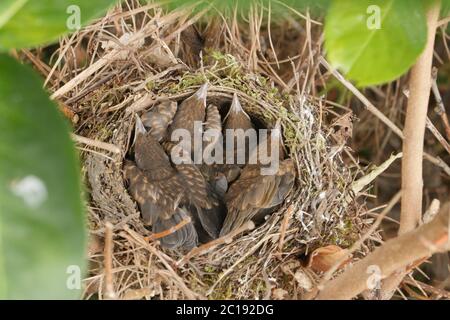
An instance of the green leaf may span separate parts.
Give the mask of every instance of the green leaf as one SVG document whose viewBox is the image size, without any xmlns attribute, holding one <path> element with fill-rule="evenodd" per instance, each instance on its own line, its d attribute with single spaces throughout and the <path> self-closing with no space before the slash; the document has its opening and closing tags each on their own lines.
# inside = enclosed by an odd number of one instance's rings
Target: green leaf
<svg viewBox="0 0 450 320">
<path fill-rule="evenodd" d="M 236 9 L 240 14 L 236 15 L 238 19 L 242 19 L 244 15 L 247 16 L 251 8 L 255 3 L 263 6 L 268 9 L 270 4 L 271 11 L 271 20 L 282 19 L 286 18 L 286 13 L 290 13 L 288 7 L 299 11 L 304 12 L 308 9 L 312 16 L 320 15 L 329 4 L 330 0 L 224 0 L 169 0 L 166 2 L 169 9 L 175 9 L 184 6 L 192 6 L 193 9 L 193 13 L 197 13 L 209 7 L 211 9 L 207 14 L 216 16 L 220 13 L 227 17 L 234 16 L 234 10 Z M 266 10 L 262 13 L 267 14 Z"/>
<path fill-rule="evenodd" d="M 450 0 L 442 0 L 441 5 L 441 13 L 440 11 L 441 17 L 445 18 L 449 16 L 450 14 Z"/>
<path fill-rule="evenodd" d="M 101 14 L 117 0 L 24 0 L 0 0 L 0 51 L 4 51 L 8 49 L 30 47 L 49 43 L 55 40 L 63 34 L 75 31 L 75 30 Z"/>
<path fill-rule="evenodd" d="M 334 67 L 342 69 L 350 79 L 355 80 L 359 86 L 375 85 L 394 80 L 403 74 L 413 65 L 424 48 L 426 43 L 427 30 L 425 13 L 423 4 L 421 0 L 334 0 L 330 6 L 325 23 L 325 47 L 329 60 Z M 380 20 L 377 26 L 377 12 Z"/>
<path fill-rule="evenodd" d="M 78 298 L 81 292 L 75 287 L 85 268 L 84 256 L 85 250 L 84 211 L 81 199 L 80 174 L 77 156 L 69 136 L 69 127 L 43 89 L 41 81 L 31 68 L 22 65 L 5 54 L 0 54 L 0 228 L 0 299 L 43 299 L 48 298 L 59 299 Z"/>
</svg>

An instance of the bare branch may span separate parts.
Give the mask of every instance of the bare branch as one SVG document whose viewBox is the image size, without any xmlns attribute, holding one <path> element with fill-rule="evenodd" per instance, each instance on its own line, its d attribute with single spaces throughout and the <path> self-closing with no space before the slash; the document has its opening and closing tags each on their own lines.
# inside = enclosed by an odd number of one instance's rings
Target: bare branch
<svg viewBox="0 0 450 320">
<path fill-rule="evenodd" d="M 449 238 L 449 227 L 450 203 L 446 203 L 440 211 L 438 215 L 430 222 L 414 230 L 401 235 L 398 237 L 390 240 L 370 254 L 350 267 L 341 275 L 327 283 L 318 294 L 317 299 L 350 299 L 356 296 L 368 288 L 368 280 L 372 275 L 367 272 L 371 266 L 377 266 L 381 272 L 380 276 L 384 278 L 388 277 L 397 271 L 407 267 L 417 261 L 425 258 L 437 252 L 445 251 L 450 249 Z"/>
</svg>

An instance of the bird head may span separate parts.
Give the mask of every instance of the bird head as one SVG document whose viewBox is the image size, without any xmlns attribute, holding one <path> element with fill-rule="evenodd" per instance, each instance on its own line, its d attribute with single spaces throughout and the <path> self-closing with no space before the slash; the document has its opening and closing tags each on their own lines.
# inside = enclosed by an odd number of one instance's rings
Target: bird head
<svg viewBox="0 0 450 320">
<path fill-rule="evenodd" d="M 193 97 L 202 102 L 204 107 L 206 108 L 206 103 L 208 87 L 208 83 L 207 82 L 201 86 L 194 94 Z"/>
<path fill-rule="evenodd" d="M 136 114 L 135 115 L 135 119 L 136 121 L 135 126 L 135 130 L 134 139 L 132 145 L 132 147 L 135 146 L 138 139 L 138 137 L 143 137 L 147 134 L 147 130 L 146 130 L 144 125 L 140 117 Z"/>
<path fill-rule="evenodd" d="M 235 93 L 234 93 L 232 101 L 232 103 L 228 112 L 224 119 L 225 122 L 229 116 L 232 115 L 236 115 L 241 114 L 248 118 L 250 121 L 250 118 L 248 114 L 244 111 L 240 102 L 237 94 Z"/>
<path fill-rule="evenodd" d="M 140 169 L 150 170 L 165 162 L 169 163 L 168 157 L 161 146 L 150 133 L 147 132 L 142 121 L 138 115 L 136 115 L 135 133 L 133 145 L 134 145 L 134 154 L 137 165 Z"/>
</svg>

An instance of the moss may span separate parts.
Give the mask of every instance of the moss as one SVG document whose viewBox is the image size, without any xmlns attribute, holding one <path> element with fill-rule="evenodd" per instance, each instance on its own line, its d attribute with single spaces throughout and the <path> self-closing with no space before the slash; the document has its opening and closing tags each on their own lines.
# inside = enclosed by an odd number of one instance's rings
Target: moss
<svg viewBox="0 0 450 320">
<path fill-rule="evenodd" d="M 216 269 L 215 267 L 210 265 L 206 265 L 204 268 L 204 271 L 208 273 L 213 273 L 217 270 Z"/>
<path fill-rule="evenodd" d="M 209 297 L 210 300 L 228 300 L 233 298 L 234 297 L 233 290 L 233 284 L 230 282 L 226 282 L 220 286 L 216 287 L 215 289 Z"/>
<path fill-rule="evenodd" d="M 197 87 L 207 81 L 216 86 L 226 87 L 241 91 L 253 99 L 258 100 L 262 98 L 275 107 L 282 107 L 288 104 L 288 95 L 284 95 L 279 92 L 277 88 L 272 87 L 270 80 L 264 76 L 251 74 L 245 71 L 243 67 L 233 56 L 216 51 L 210 51 L 205 58 L 205 62 L 209 65 L 203 69 L 193 72 L 189 71 L 184 73 L 179 79 L 177 83 L 172 83 L 169 87 L 168 91 L 172 94 L 183 92 L 193 87 Z M 272 120 L 272 116 L 263 116 L 268 120 Z"/>
<path fill-rule="evenodd" d="M 337 245 L 341 247 L 349 247 L 356 241 L 357 237 L 355 227 L 353 222 L 350 218 L 346 218 L 348 219 L 343 220 L 341 226 L 336 227 L 336 228 L 333 234 L 330 238 L 329 241 L 333 244 Z"/>
<path fill-rule="evenodd" d="M 150 81 L 146 84 L 146 88 L 151 91 L 151 90 L 155 90 L 157 86 L 156 82 L 154 81 Z"/>
</svg>

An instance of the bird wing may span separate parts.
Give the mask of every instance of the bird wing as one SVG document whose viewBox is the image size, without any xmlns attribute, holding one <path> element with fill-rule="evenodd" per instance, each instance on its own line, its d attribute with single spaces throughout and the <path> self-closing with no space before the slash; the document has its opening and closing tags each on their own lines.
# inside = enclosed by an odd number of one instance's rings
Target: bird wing
<svg viewBox="0 0 450 320">
<path fill-rule="evenodd" d="M 186 205 L 189 206 L 191 212 L 195 212 L 201 225 L 212 238 L 216 238 L 222 225 L 223 220 L 225 216 L 225 206 L 216 194 L 210 184 L 205 179 L 198 168 L 198 167 L 192 164 L 184 164 L 180 165 L 177 165 L 176 168 L 180 175 L 184 184 L 186 197 L 184 199 Z"/>
<path fill-rule="evenodd" d="M 177 109 L 177 102 L 167 101 L 161 103 L 153 108 L 152 110 L 142 115 L 141 119 L 145 127 L 149 128 L 149 132 L 157 141 L 161 141 L 166 137 L 169 124 L 171 123 L 173 119 Z"/>
<path fill-rule="evenodd" d="M 264 176 L 259 174 L 260 168 L 247 166 L 243 170 L 239 179 L 233 183 L 226 194 L 225 199 L 228 211 L 221 231 L 221 235 L 224 235 L 228 233 L 232 230 L 240 226 L 246 221 L 250 221 L 253 217 L 260 209 L 265 208 L 271 203 L 277 191 L 280 179 L 278 176 Z"/>
<path fill-rule="evenodd" d="M 151 225 L 155 222 L 157 218 L 166 219 L 170 218 L 173 215 L 179 201 L 180 187 L 172 183 L 172 188 L 169 188 L 167 185 L 170 180 L 165 180 L 163 184 L 162 181 L 151 181 L 146 174 L 146 172 L 140 169 L 131 161 L 126 161 L 124 168 L 124 173 L 125 177 L 128 182 L 128 188 L 130 193 L 138 204 L 144 220 L 147 224 Z"/>
<path fill-rule="evenodd" d="M 282 203 L 293 186 L 295 176 L 293 163 L 290 159 L 280 162 L 278 170 L 275 175 L 261 175 L 259 166 L 253 165 L 249 165 L 244 168 L 238 180 L 232 184 L 225 197 L 228 210 L 221 232 L 221 236 L 242 225 L 243 223 L 252 219 L 260 212 L 264 212 Z"/>
<path fill-rule="evenodd" d="M 189 202 L 199 207 L 209 209 L 214 205 L 211 200 L 208 194 L 209 189 L 206 181 L 196 165 L 192 164 L 182 164 L 174 166 L 180 175 L 185 187 L 186 192 Z"/>
</svg>

